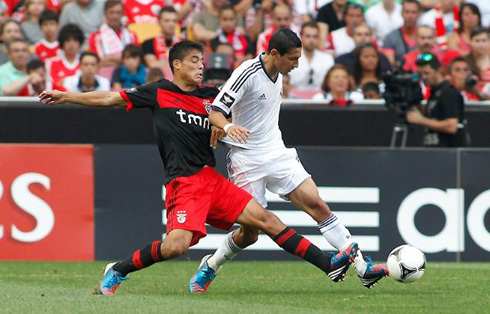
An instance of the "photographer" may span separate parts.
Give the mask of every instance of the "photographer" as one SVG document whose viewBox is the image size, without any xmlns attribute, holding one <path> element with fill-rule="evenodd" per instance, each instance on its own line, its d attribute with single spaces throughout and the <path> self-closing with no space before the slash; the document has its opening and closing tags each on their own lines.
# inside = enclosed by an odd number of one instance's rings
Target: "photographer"
<svg viewBox="0 0 490 314">
<path fill-rule="evenodd" d="M 424 115 L 416 107 L 406 113 L 406 118 L 407 122 L 424 126 L 426 129 L 424 136 L 424 145 L 432 147 L 462 147 L 466 146 L 466 134 L 464 114 L 464 101 L 460 92 L 447 81 L 445 81 L 441 72 L 441 64 L 433 54 L 423 54 L 418 56 L 416 63 L 422 79 L 425 85 L 431 87 L 431 94 L 424 109 Z"/>
</svg>

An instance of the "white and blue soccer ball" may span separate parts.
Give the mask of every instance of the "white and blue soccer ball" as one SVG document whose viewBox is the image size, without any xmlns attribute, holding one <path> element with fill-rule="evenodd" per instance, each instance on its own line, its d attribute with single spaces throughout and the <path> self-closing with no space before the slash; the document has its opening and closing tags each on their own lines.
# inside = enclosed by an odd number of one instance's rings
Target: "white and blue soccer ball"
<svg viewBox="0 0 490 314">
<path fill-rule="evenodd" d="M 417 248 L 411 245 L 401 245 L 393 250 L 388 256 L 387 265 L 390 277 L 402 283 L 411 283 L 420 279 L 424 274 L 426 266 L 426 259 L 424 253 Z"/>
</svg>

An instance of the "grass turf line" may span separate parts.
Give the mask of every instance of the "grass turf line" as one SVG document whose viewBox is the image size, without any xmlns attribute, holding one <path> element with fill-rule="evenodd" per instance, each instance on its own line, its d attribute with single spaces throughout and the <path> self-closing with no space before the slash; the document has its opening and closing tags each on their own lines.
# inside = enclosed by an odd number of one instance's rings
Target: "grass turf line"
<svg viewBox="0 0 490 314">
<path fill-rule="evenodd" d="M 488 291 L 490 279 L 490 263 L 428 263 L 427 271 L 419 282 L 412 284 L 401 284 L 389 278 L 384 279 L 371 290 L 362 287 L 353 269 L 348 272 L 347 281 L 336 284 L 316 268 L 303 262 L 232 262 L 225 266 L 205 295 L 191 295 L 188 291 L 188 280 L 198 266 L 198 262 L 165 262 L 129 275 L 133 279 L 123 282 L 113 298 L 92 294 L 101 277 L 104 262 L 84 263 L 60 262 L 0 262 L 0 313 L 221 313 L 316 313 L 484 313 L 490 310 Z"/>
</svg>

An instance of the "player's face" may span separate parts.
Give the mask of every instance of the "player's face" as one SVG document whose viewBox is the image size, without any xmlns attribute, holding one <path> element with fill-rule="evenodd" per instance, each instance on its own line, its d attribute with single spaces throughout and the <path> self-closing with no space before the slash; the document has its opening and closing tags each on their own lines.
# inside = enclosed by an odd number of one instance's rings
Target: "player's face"
<svg viewBox="0 0 490 314">
<path fill-rule="evenodd" d="M 281 74 L 286 74 L 298 67 L 298 60 L 301 56 L 301 48 L 293 48 L 288 52 L 281 56 L 278 52 L 274 54 L 275 65 L 278 70 Z"/>
<path fill-rule="evenodd" d="M 203 76 L 203 72 L 204 68 L 203 63 L 203 57 L 202 53 L 196 50 L 193 50 L 185 56 L 183 60 L 177 62 L 178 68 L 175 69 L 179 70 L 178 75 L 184 80 L 190 83 L 196 84 L 196 85 L 201 83 Z"/>
</svg>

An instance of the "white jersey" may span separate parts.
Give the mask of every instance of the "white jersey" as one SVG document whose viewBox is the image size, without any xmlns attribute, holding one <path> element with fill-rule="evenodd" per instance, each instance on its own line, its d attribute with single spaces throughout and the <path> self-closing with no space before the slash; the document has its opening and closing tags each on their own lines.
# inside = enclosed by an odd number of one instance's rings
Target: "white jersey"
<svg viewBox="0 0 490 314">
<path fill-rule="evenodd" d="M 228 144 L 248 149 L 268 150 L 268 151 L 285 148 L 280 129 L 278 124 L 279 118 L 279 113 L 282 100 L 282 76 L 279 72 L 275 79 L 272 79 L 266 71 L 263 60 L 264 52 L 254 59 L 243 62 L 233 73 L 213 102 L 213 108 L 222 112 L 226 115 L 231 113 L 233 124 L 247 128 L 250 132 L 250 137 L 246 144 L 236 143 L 228 137 L 224 137 L 223 141 Z"/>
</svg>

